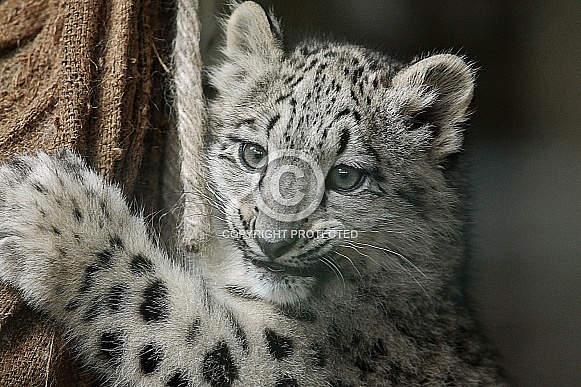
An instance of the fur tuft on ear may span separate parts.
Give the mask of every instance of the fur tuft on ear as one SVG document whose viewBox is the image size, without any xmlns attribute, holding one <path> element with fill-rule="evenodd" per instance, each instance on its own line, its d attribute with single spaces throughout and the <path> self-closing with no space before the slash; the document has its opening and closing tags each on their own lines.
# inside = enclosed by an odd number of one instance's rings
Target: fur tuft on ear
<svg viewBox="0 0 581 387">
<path fill-rule="evenodd" d="M 468 107 L 473 97 L 474 83 L 474 74 L 469 65 L 460 57 L 450 54 L 438 54 L 418 61 L 402 69 L 392 80 L 392 87 L 408 95 L 410 100 L 405 113 L 410 117 L 410 130 L 428 127 L 432 132 L 432 156 L 436 161 L 440 161 L 447 156 L 461 150 L 463 135 L 461 125 L 466 119 Z"/>
<path fill-rule="evenodd" d="M 261 6 L 254 2 L 250 1 L 246 1 L 236 6 L 233 12 L 227 21 L 226 26 L 226 41 L 225 54 L 228 58 L 233 59 L 242 56 L 257 56 L 261 58 L 278 58 L 283 54 L 280 29 L 276 20 L 270 18 Z"/>
</svg>

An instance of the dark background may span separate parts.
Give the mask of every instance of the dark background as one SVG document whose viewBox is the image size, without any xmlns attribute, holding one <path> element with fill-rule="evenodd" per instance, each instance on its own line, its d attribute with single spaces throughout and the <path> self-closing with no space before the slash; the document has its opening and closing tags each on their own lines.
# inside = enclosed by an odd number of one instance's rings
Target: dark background
<svg viewBox="0 0 581 387">
<path fill-rule="evenodd" d="M 403 59 L 410 59 L 423 52 L 444 51 L 463 54 L 479 67 L 473 115 L 464 146 L 474 162 L 472 169 L 475 212 L 474 258 L 471 264 L 471 290 L 485 329 L 503 356 L 505 367 L 515 386 L 581 386 L 581 70 L 581 4 L 578 0 L 560 1 L 501 1 L 305 0 L 256 0 L 267 8 L 272 6 L 286 31 L 314 32 L 377 49 Z"/>
</svg>

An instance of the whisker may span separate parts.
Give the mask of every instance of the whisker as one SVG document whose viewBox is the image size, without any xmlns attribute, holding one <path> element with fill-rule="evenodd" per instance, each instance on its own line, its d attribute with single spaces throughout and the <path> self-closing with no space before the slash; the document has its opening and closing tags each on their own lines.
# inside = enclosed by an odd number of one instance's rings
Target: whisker
<svg viewBox="0 0 581 387">
<path fill-rule="evenodd" d="M 343 254 L 336 251 L 334 251 L 334 253 L 348 260 L 351 265 L 355 270 L 359 276 L 361 279 L 362 277 L 362 275 L 358 268 L 357 268 L 352 260 L 349 256 Z"/>
<path fill-rule="evenodd" d="M 429 297 L 429 295 L 421 283 L 412 274 L 412 273 L 399 262 L 395 260 L 389 255 L 386 253 L 391 253 L 397 257 L 403 259 L 404 262 L 408 264 L 423 276 L 427 279 L 430 279 L 419 268 L 401 254 L 400 254 L 388 249 L 360 242 L 356 243 L 357 242 L 347 241 L 352 245 L 341 245 L 344 247 L 351 248 L 356 251 L 360 254 L 370 259 L 375 263 L 382 267 L 386 267 L 384 265 L 374 259 L 369 255 L 363 253 L 359 251 L 357 247 L 367 247 L 374 248 L 380 251 L 388 258 L 395 263 L 410 276 L 415 283 L 420 287 L 425 294 Z M 357 246 L 358 243 L 361 246 Z"/>
<path fill-rule="evenodd" d="M 187 193 L 194 195 L 203 199 L 205 199 L 205 203 L 202 201 L 197 202 L 203 204 L 209 204 L 213 207 L 220 209 L 226 204 L 222 201 L 217 200 L 218 197 L 215 192 L 210 192 L 214 195 L 212 196 L 207 194 L 201 190 L 196 188 L 195 192 L 184 192 L 184 196 Z M 183 196 L 182 199 L 183 201 Z"/>
<path fill-rule="evenodd" d="M 381 251 L 387 254 L 391 254 L 396 256 L 402 260 L 419 273 L 427 279 L 430 278 L 425 274 L 410 260 L 402 254 L 386 248 L 369 244 L 368 243 L 348 241 L 348 243 L 352 243 L 357 247 L 367 247 L 376 249 Z"/>
<path fill-rule="evenodd" d="M 324 257 L 319 257 L 318 260 L 323 263 L 327 266 L 334 272 L 336 276 L 342 280 L 343 286 L 345 286 L 345 280 L 338 266 L 328 258 Z"/>
<path fill-rule="evenodd" d="M 355 251 L 359 254 L 367 258 L 382 268 L 386 269 L 390 269 L 389 268 L 386 264 L 382 262 L 377 260 L 370 255 L 366 254 L 362 252 L 357 248 L 351 245 L 341 245 L 339 246 L 352 249 Z M 388 259 L 395 264 L 404 271 L 410 275 L 410 277 L 413 277 L 410 272 L 409 269 L 404 266 L 397 260 L 390 256 L 387 256 Z"/>
</svg>

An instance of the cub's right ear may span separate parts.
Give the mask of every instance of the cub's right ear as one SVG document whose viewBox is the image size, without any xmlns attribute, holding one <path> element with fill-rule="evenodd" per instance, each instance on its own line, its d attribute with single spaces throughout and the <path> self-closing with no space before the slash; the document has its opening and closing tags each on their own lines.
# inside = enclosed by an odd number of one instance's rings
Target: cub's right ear
<svg viewBox="0 0 581 387">
<path fill-rule="evenodd" d="M 226 46 L 224 52 L 227 57 L 232 60 L 247 56 L 255 56 L 264 59 L 278 59 L 282 57 L 283 53 L 280 28 L 277 21 L 270 18 L 261 6 L 254 2 L 250 1 L 237 5 L 226 24 Z"/>
<path fill-rule="evenodd" d="M 471 67 L 459 56 L 448 54 L 441 54 L 427 57 L 408 66 L 394 76 L 392 84 L 399 94 L 408 100 L 406 115 L 414 116 L 418 130 L 429 130 L 431 139 L 431 154 L 436 161 L 440 161 L 447 156 L 461 150 L 463 139 L 462 123 L 466 120 L 468 106 L 472 99 L 474 88 L 474 73 Z"/>
</svg>

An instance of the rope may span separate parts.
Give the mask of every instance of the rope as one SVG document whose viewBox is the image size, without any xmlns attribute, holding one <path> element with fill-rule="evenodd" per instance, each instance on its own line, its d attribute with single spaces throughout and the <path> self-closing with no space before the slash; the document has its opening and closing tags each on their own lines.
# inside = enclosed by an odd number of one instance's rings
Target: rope
<svg viewBox="0 0 581 387">
<path fill-rule="evenodd" d="M 180 235 L 179 246 L 189 250 L 198 251 L 200 246 L 211 232 L 210 225 L 210 211 L 209 206 L 203 198 L 207 195 L 205 188 L 207 175 L 205 166 L 203 162 L 203 151 L 206 116 L 202 88 L 202 63 L 200 51 L 200 23 L 198 17 L 198 0 L 177 0 L 176 26 L 177 26 L 173 53 L 174 67 L 174 95 L 175 101 L 177 138 L 170 136 L 168 145 L 170 152 L 179 153 L 179 179 L 182 195 L 179 205 L 181 209 L 179 227 Z M 177 172 L 170 169 L 177 167 L 177 163 L 168 163 L 168 176 L 176 176 Z M 179 192 L 169 188 L 179 188 L 171 183 L 164 191 Z M 175 139 L 180 152 L 176 151 Z"/>
</svg>

